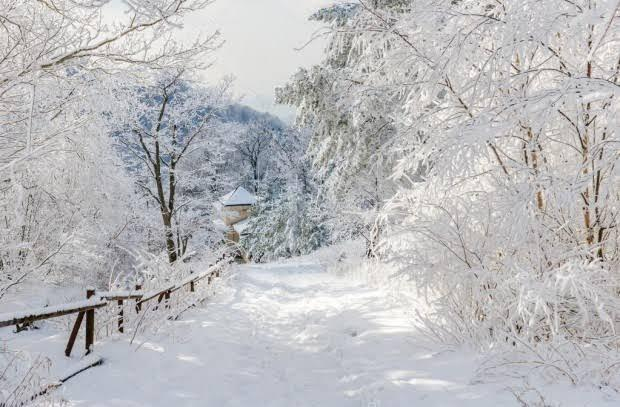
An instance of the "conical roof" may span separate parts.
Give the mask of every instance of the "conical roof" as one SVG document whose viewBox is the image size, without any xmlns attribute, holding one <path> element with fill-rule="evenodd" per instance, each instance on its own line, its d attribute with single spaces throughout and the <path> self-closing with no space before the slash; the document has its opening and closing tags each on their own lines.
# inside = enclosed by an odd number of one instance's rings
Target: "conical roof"
<svg viewBox="0 0 620 407">
<path fill-rule="evenodd" d="M 221 204 L 225 206 L 235 206 L 254 205 L 257 201 L 256 197 L 241 186 L 240 186 L 231 192 L 221 197 L 220 200 Z"/>
</svg>

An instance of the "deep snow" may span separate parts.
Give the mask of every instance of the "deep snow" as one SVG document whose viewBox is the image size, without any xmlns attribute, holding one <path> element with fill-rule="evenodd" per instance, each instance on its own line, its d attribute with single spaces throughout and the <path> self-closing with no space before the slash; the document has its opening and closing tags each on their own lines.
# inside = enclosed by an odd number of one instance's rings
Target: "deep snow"
<svg viewBox="0 0 620 407">
<path fill-rule="evenodd" d="M 514 396 L 496 397 L 498 389 L 494 386 L 470 386 L 471 358 L 456 357 L 451 352 L 439 353 L 420 345 L 403 313 L 389 305 L 380 291 L 367 288 L 361 284 L 325 271 L 317 264 L 283 264 L 279 265 L 240 267 L 230 285 L 203 309 L 192 311 L 180 322 L 174 339 L 145 343 L 137 352 L 133 348 L 115 349 L 102 366 L 82 374 L 68 383 L 62 390 L 64 397 L 75 405 L 152 406 L 190 405 L 197 406 L 339 406 L 383 406 L 438 405 L 480 406 L 480 398 L 492 397 L 497 402 L 514 403 Z M 100 352 L 106 358 L 103 348 Z"/>
<path fill-rule="evenodd" d="M 407 309 L 392 299 L 387 291 L 369 286 L 365 281 L 352 275 L 329 272 L 317 260 L 264 265 L 238 266 L 205 306 L 185 313 L 183 319 L 172 323 L 161 333 L 132 345 L 124 338 L 99 342 L 95 351 L 105 359 L 104 364 L 82 373 L 55 391 L 55 398 L 67 400 L 69 406 L 188 406 L 299 407 L 484 406 L 511 406 L 519 404 L 509 388 L 515 384 L 503 381 L 480 384 L 475 375 L 481 358 L 474 352 L 448 348 L 429 342 L 410 322 Z M 67 334 L 43 329 L 21 334 L 15 343 L 29 350 L 43 349 L 54 354 L 57 370 L 78 362 L 60 358 Z M 574 406 L 601 406 L 604 401 L 600 394 L 580 391 L 572 395 L 563 387 L 549 387 L 545 398 L 557 393 L 565 402 L 551 405 Z"/>
</svg>

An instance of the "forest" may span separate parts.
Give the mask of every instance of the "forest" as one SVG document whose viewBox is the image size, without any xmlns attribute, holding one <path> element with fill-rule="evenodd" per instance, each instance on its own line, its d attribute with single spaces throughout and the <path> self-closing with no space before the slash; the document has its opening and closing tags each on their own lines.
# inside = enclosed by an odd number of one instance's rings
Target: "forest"
<svg viewBox="0 0 620 407">
<path fill-rule="evenodd" d="M 226 40 L 226 32 L 178 33 L 191 15 L 209 11 L 212 0 L 2 0 L 0 8 L 0 320 L 19 310 L 82 300 L 85 287 L 111 292 L 160 287 L 226 263 L 223 281 L 209 291 L 205 306 L 235 289 L 268 304 L 300 296 L 325 313 L 319 291 L 299 291 L 291 270 L 309 268 L 301 288 L 313 290 L 315 266 L 327 275 L 322 283 L 336 302 L 341 281 L 364 281 L 342 291 L 352 294 L 370 291 L 377 310 L 393 300 L 411 334 L 458 354 L 476 354 L 466 386 L 507 380 L 508 400 L 480 396 L 484 405 L 559 406 L 616 405 L 620 390 L 620 230 L 620 0 L 360 0 L 322 3 L 309 18 L 318 28 L 308 41 L 325 44 L 321 59 L 292 73 L 274 91 L 274 101 L 297 111 L 294 123 L 246 105 L 235 89 L 235 77 L 204 81 Z M 0 329 L 0 406 L 24 406 L 40 388 L 62 347 L 30 348 L 47 334 L 70 331 L 69 323 L 45 322 Z M 390 399 L 404 389 L 384 378 L 387 391 L 366 383 L 362 393 L 334 390 L 333 400 L 306 399 L 303 392 L 267 402 L 229 401 L 242 387 L 234 379 L 223 399 L 182 400 L 179 405 L 367 406 L 462 405 L 460 397 L 425 403 L 410 396 Z M 221 220 L 222 197 L 241 186 L 256 198 L 238 241 L 227 240 Z M 131 344 L 174 330 L 174 318 L 160 309 L 135 320 L 125 316 Z M 332 324 L 314 336 L 306 331 L 321 318 L 290 322 L 297 309 L 261 315 L 252 335 L 271 317 L 292 330 L 283 342 L 326 336 L 333 345 Z M 82 395 L 68 391 L 67 395 L 36 397 L 40 405 L 73 405 Z M 97 333 L 112 351 L 104 360 L 118 356 L 118 343 Z M 104 399 L 82 405 L 135 405 Z M 389 355 L 389 345 L 377 339 L 376 352 Z M 216 309 L 233 314 L 250 302 Z M 405 342 L 398 345 L 399 355 L 415 354 Z M 371 326 L 344 316 L 343 325 Z M 357 326 L 349 336 L 361 341 L 363 328 Z M 176 403 L 142 399 L 142 406 Z M 339 304 L 343 316 L 358 306 Z M 266 298 L 275 289 L 290 290 L 278 297 Z M 366 376 L 371 367 L 344 374 Z M 120 16 L 109 14 L 112 6 L 123 9 Z M 571 389 L 563 397 L 554 385 Z M 322 393 L 319 385 L 305 392 Z"/>
</svg>

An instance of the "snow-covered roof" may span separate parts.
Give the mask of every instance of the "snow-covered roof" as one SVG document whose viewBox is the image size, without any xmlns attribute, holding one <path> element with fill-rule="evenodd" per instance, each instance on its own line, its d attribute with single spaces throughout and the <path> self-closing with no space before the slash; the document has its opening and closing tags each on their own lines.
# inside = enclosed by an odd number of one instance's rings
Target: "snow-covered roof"
<svg viewBox="0 0 620 407">
<path fill-rule="evenodd" d="M 243 187 L 240 186 L 231 192 L 221 197 L 220 200 L 221 204 L 225 206 L 234 206 L 253 205 L 257 202 L 257 198 L 249 192 Z"/>
</svg>

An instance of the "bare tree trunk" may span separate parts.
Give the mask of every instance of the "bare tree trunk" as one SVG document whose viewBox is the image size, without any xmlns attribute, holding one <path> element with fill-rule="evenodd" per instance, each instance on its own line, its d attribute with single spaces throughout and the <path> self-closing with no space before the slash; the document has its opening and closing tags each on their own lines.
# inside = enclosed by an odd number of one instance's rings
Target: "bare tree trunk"
<svg viewBox="0 0 620 407">
<path fill-rule="evenodd" d="M 151 130 L 144 130 L 139 122 L 132 132 L 137 135 L 140 147 L 145 157 L 139 157 L 148 167 L 148 182 L 138 183 L 159 206 L 160 213 L 164 229 L 164 239 L 168 258 L 170 263 L 174 263 L 185 254 L 191 235 L 182 233 L 180 218 L 181 214 L 180 210 L 185 204 L 177 205 L 177 198 L 179 175 L 177 171 L 178 165 L 195 141 L 206 134 L 206 123 L 212 118 L 212 114 L 201 117 L 199 123 L 192 123 L 189 129 L 184 127 L 183 120 L 175 116 L 175 105 L 171 105 L 173 97 L 177 97 L 175 87 L 181 82 L 182 70 L 167 82 L 158 85 L 156 92 L 161 99 L 156 116 L 155 129 Z M 183 133 L 184 137 L 178 138 L 179 131 Z M 151 187 L 154 182 L 155 190 Z M 224 89 L 221 96 L 225 95 Z"/>
</svg>

